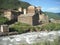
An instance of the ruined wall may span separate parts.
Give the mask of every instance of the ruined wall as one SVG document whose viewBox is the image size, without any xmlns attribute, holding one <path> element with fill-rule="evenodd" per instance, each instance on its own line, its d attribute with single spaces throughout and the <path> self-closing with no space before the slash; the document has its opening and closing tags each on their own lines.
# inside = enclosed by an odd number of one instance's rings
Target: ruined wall
<svg viewBox="0 0 60 45">
<path fill-rule="evenodd" d="M 8 10 L 4 11 L 4 17 L 8 18 L 10 21 L 13 17 L 12 12 Z"/>
<path fill-rule="evenodd" d="M 47 20 L 49 20 L 47 15 L 42 14 L 40 15 L 39 16 L 39 22 L 46 23 L 50 22 Z"/>
<path fill-rule="evenodd" d="M 8 33 L 9 31 L 8 25 L 0 25 L 0 32 Z"/>
<path fill-rule="evenodd" d="M 1 24 L 0 26 L 0 33 L 1 31 Z"/>
<path fill-rule="evenodd" d="M 39 25 L 40 24 L 39 21 L 39 15 L 37 14 L 36 13 L 33 17 L 33 25 Z"/>
<path fill-rule="evenodd" d="M 60 20 L 56 20 L 52 23 L 60 23 Z"/>
<path fill-rule="evenodd" d="M 31 25 L 32 25 L 32 16 L 18 16 L 18 22 L 25 23 Z"/>
<path fill-rule="evenodd" d="M 22 15 L 18 16 L 18 22 L 25 23 L 31 25 L 38 25 L 39 23 L 39 15 L 31 15 L 33 16 L 29 15 L 31 16 L 27 15 L 20 16 Z"/>
<path fill-rule="evenodd" d="M 27 10 L 25 9 L 24 8 L 24 13 L 22 15 L 18 16 L 18 22 L 20 22 L 32 25 L 39 25 L 41 22 L 41 20 L 43 24 L 44 23 L 48 22 L 48 16 L 44 15 L 41 11 L 41 7 L 39 7 L 29 6 Z"/>
</svg>

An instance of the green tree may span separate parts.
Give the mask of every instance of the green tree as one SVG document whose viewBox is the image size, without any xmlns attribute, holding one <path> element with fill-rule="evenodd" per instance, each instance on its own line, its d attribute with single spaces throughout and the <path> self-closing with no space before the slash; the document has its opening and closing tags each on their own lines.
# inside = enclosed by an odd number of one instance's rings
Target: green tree
<svg viewBox="0 0 60 45">
<path fill-rule="evenodd" d="M 8 19 L 4 17 L 0 17 L 0 25 L 1 25 L 7 22 L 8 20 Z"/>
</svg>

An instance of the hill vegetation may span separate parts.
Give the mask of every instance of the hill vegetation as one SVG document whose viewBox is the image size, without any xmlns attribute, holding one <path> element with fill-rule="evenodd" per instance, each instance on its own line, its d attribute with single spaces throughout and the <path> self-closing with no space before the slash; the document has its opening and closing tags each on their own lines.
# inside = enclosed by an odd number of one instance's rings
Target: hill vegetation
<svg viewBox="0 0 60 45">
<path fill-rule="evenodd" d="M 26 2 L 24 2 L 20 0 L 0 0 L 0 9 L 17 9 L 18 7 L 27 8 L 30 4 Z"/>
<path fill-rule="evenodd" d="M 0 25 L 6 23 L 4 22 L 8 22 L 8 19 L 4 17 L 3 18 L 3 14 L 1 10 L 8 9 L 13 9 L 11 10 L 15 9 L 20 8 L 18 7 L 27 8 L 29 5 L 30 7 L 30 4 L 26 2 L 24 2 L 20 0 L 0 0 Z"/>
<path fill-rule="evenodd" d="M 59 30 L 60 28 L 60 24 L 49 23 L 49 24 L 43 26 L 43 27 L 44 28 L 40 27 L 35 26 L 37 27 L 31 27 L 31 25 L 20 23 L 19 22 L 10 27 L 10 32 L 13 28 L 13 30 L 18 32 L 21 33 L 25 32 L 26 30 L 30 28 L 31 30 L 32 28 L 32 31 L 37 28 L 39 30 L 46 30 L 44 29 L 49 30 Z M 0 10 L 3 9 L 17 9 L 18 7 L 27 8 L 29 5 L 30 7 L 30 4 L 26 2 L 24 2 L 20 0 L 0 0 Z M 49 19 L 52 18 L 56 19 L 60 19 L 60 13 L 56 13 L 48 12 L 44 12 L 47 16 L 48 14 Z M 3 24 L 8 21 L 8 19 L 4 17 L 1 17 L 1 13 L 0 15 L 0 25 Z"/>
<path fill-rule="evenodd" d="M 56 13 L 48 12 L 44 12 L 47 16 L 48 14 L 49 19 L 52 18 L 56 19 L 60 19 L 60 13 Z"/>
<path fill-rule="evenodd" d="M 26 8 L 32 4 L 26 3 L 28 2 L 24 2 L 21 0 L 0 0 L 0 10 L 3 9 L 17 9 L 19 7 Z M 60 19 L 60 13 L 56 13 L 48 12 L 44 12 L 45 14 L 49 16 L 49 18 Z"/>
</svg>

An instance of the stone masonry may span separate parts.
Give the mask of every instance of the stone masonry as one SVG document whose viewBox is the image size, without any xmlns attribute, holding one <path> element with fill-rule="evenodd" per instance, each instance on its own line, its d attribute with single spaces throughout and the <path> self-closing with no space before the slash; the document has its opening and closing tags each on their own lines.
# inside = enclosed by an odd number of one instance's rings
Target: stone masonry
<svg viewBox="0 0 60 45">
<path fill-rule="evenodd" d="M 0 32 L 4 33 L 2 32 L 7 33 L 9 32 L 9 30 L 8 25 L 0 25 Z"/>
<path fill-rule="evenodd" d="M 27 12 L 25 8 L 24 13 L 24 14 L 19 15 L 18 18 L 18 22 L 24 23 L 32 25 L 39 25 L 41 23 L 39 22 L 46 23 L 48 21 L 48 17 L 40 12 L 41 11 L 41 7 L 39 7 L 29 6 L 27 10 Z"/>
<path fill-rule="evenodd" d="M 9 20 L 13 20 L 11 19 L 15 20 L 15 18 L 18 22 L 25 23 L 31 25 L 39 25 L 41 23 L 48 23 L 49 21 L 48 20 L 48 16 L 42 13 L 41 8 L 42 7 L 38 7 L 30 6 L 26 9 L 24 9 L 20 7 L 19 9 L 18 7 L 18 12 L 10 10 L 5 10 L 4 13 L 4 17 L 8 18 Z M 19 14 L 15 14 L 18 13 L 19 12 Z"/>
</svg>

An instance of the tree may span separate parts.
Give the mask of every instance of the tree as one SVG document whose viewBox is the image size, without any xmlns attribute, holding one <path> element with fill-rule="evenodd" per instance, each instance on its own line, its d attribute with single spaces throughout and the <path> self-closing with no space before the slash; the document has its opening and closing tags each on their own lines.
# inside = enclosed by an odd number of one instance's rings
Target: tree
<svg viewBox="0 0 60 45">
<path fill-rule="evenodd" d="M 1 25 L 8 21 L 8 19 L 4 17 L 0 17 L 0 25 Z"/>
</svg>

